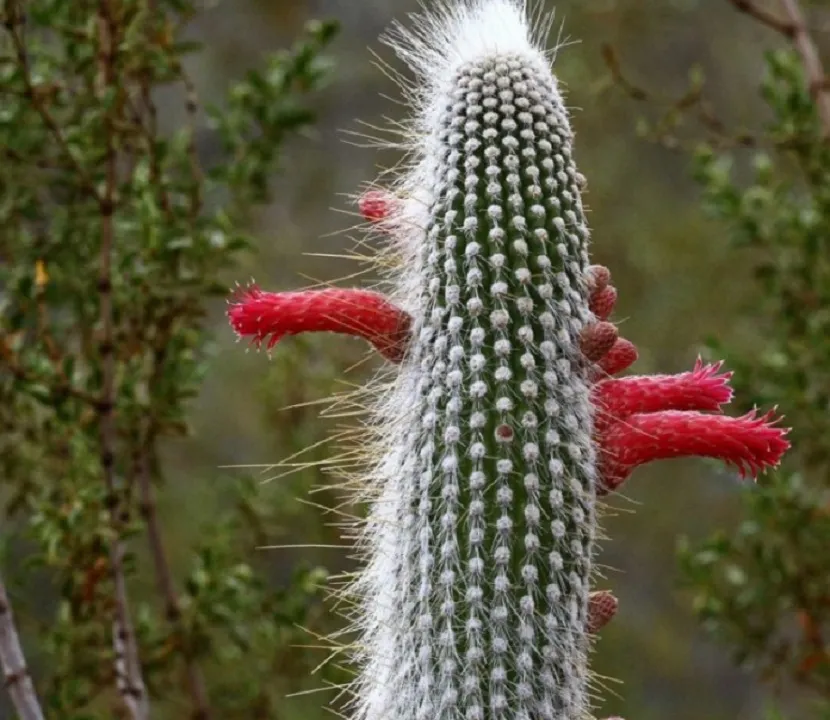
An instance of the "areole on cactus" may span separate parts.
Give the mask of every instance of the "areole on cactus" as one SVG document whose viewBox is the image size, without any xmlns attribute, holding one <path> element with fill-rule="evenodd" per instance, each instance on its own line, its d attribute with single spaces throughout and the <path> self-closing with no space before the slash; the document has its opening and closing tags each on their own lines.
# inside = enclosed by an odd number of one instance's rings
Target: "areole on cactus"
<svg viewBox="0 0 830 720">
<path fill-rule="evenodd" d="M 598 496 L 616 490 L 638 465 L 668 457 L 707 456 L 732 464 L 744 475 L 776 466 L 789 444 L 772 414 L 729 417 L 719 411 L 732 398 L 728 374 L 699 360 L 692 371 L 675 375 L 612 377 L 634 364 L 637 349 L 609 321 L 617 296 L 606 267 L 588 264 L 588 233 L 580 193 L 584 180 L 575 169 L 568 116 L 542 44 L 546 27 L 531 28 L 521 0 L 466 0 L 413 19 L 413 29 L 396 28 L 389 41 L 419 77 L 407 91 L 414 105 L 410 164 L 390 191 L 371 190 L 358 203 L 365 220 L 388 239 L 399 264 L 390 294 L 350 288 L 268 294 L 255 286 L 237 289 L 227 312 L 237 334 L 270 348 L 283 336 L 309 331 L 339 332 L 365 338 L 394 366 L 390 382 L 379 391 L 372 427 L 374 459 L 362 485 L 371 507 L 359 542 L 367 560 L 352 589 L 359 601 L 357 659 L 360 668 L 353 709 L 356 720 L 580 720 L 590 717 L 588 654 L 590 638 L 616 612 L 616 600 L 608 591 L 590 592 Z"/>
</svg>

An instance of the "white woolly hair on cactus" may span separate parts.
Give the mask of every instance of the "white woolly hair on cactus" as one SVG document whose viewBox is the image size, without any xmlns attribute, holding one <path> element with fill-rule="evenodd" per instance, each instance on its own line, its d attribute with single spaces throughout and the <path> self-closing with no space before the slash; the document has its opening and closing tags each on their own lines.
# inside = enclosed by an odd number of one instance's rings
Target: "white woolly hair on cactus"
<svg viewBox="0 0 830 720">
<path fill-rule="evenodd" d="M 569 120 L 544 47 L 551 20 L 540 14 L 533 20 L 522 0 L 464 0 L 443 3 L 394 27 L 385 40 L 415 74 L 415 82 L 403 86 L 413 111 L 406 142 L 409 154 L 392 189 L 398 201 L 382 227 L 400 263 L 390 278 L 392 299 L 412 317 L 410 345 L 390 384 L 375 384 L 367 453 L 373 469 L 361 479 L 361 493 L 371 508 L 357 544 L 366 562 L 348 592 L 358 598 L 352 618 L 361 640 L 355 645 L 359 675 L 353 686 L 353 716 L 358 720 L 575 720 L 589 717 L 587 608 L 596 520 L 595 458 L 586 364 L 579 350 L 579 333 L 593 319 L 588 307 L 588 230 L 580 197 L 581 178 L 573 164 Z"/>
</svg>

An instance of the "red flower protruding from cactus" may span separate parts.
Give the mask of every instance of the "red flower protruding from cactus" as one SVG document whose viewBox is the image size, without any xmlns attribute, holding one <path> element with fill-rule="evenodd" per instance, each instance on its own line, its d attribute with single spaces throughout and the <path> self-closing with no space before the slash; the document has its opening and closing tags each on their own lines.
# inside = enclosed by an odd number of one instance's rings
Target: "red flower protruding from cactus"
<svg viewBox="0 0 830 720">
<path fill-rule="evenodd" d="M 616 421 L 622 420 L 634 413 L 647 413 L 665 410 L 684 410 L 719 411 L 721 405 L 731 402 L 733 392 L 728 383 L 733 373 L 719 373 L 722 363 L 705 365 L 699 357 L 693 371 L 672 375 L 634 376 L 624 378 L 602 380 L 593 386 L 593 398 L 598 411 L 596 422 L 597 431 Z"/>
<path fill-rule="evenodd" d="M 593 265 L 588 268 L 589 283 L 592 291 L 589 296 L 589 308 L 600 321 L 607 320 L 613 310 L 617 297 L 617 290 L 609 284 L 611 279 L 610 271 L 606 267 L 599 265 Z"/>
<path fill-rule="evenodd" d="M 736 467 L 742 477 L 755 476 L 766 469 L 777 466 L 790 444 L 785 438 L 789 429 L 777 427 L 780 417 L 776 418 L 772 410 L 760 416 L 754 410 L 738 418 L 691 411 L 668 410 L 634 414 L 612 424 L 598 435 L 600 450 L 600 473 L 606 492 L 616 489 L 637 466 L 656 460 L 697 456 L 716 458 Z"/>
<path fill-rule="evenodd" d="M 259 346 L 267 339 L 267 349 L 271 348 L 284 336 L 313 331 L 335 332 L 360 337 L 372 343 L 379 352 L 391 361 L 400 362 L 405 351 L 409 333 L 410 317 L 381 294 L 367 290 L 333 288 L 318 290 L 273 293 L 260 290 L 255 284 L 235 292 L 227 313 L 232 326 L 238 335 L 251 337 L 254 344 Z"/>
<path fill-rule="evenodd" d="M 675 375 L 636 376 L 618 379 L 608 377 L 628 368 L 638 358 L 635 346 L 624 338 L 617 338 L 606 354 L 597 359 L 593 352 L 595 343 L 585 341 L 603 333 L 617 296 L 607 268 L 592 266 L 589 270 L 592 289 L 589 299 L 590 308 L 599 321 L 583 330 L 583 353 L 598 366 L 592 395 L 597 412 L 595 418 L 595 437 L 600 454 L 600 495 L 618 488 L 637 466 L 655 460 L 678 457 L 701 456 L 719 459 L 736 466 L 742 476 L 755 475 L 777 464 L 790 445 L 785 436 L 789 430 L 775 426 L 782 418 L 774 418 L 772 412 L 760 417 L 753 413 L 737 418 L 705 414 L 701 411 L 720 412 L 721 406 L 732 401 L 733 391 L 728 385 L 732 372 L 721 373 L 722 363 L 704 365 L 699 357 L 692 371 Z"/>
</svg>

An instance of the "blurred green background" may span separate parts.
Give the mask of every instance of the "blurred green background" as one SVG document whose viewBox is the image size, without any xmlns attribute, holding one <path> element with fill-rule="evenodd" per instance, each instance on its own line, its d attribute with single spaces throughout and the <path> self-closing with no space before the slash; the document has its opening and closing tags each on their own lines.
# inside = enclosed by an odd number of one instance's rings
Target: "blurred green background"
<svg viewBox="0 0 830 720">
<path fill-rule="evenodd" d="M 587 203 L 593 232 L 593 261 L 610 267 L 620 296 L 615 316 L 623 334 L 639 346 L 638 374 L 689 370 L 707 337 L 715 336 L 735 348 L 752 349 L 760 340 L 755 329 L 739 320 L 741 309 L 754 303 L 752 285 L 740 252 L 727 246 L 724 229 L 703 219 L 687 153 L 645 141 L 635 131 L 640 116 L 654 114 L 654 106 L 634 101 L 613 84 L 602 57 L 602 43 L 612 44 L 628 77 L 668 99 L 684 93 L 690 68 L 698 64 L 707 78 L 707 93 L 719 118 L 732 127 L 757 126 L 762 109 L 756 95 L 762 52 L 780 40 L 739 13 L 725 0 L 564 0 L 546 4 L 557 12 L 554 30 L 573 43 L 559 51 L 554 68 L 565 87 L 575 129 L 577 162 L 588 179 Z M 336 65 L 333 82 L 314 99 L 319 119 L 312 134 L 288 144 L 273 203 L 255 219 L 259 245 L 243 267 L 229 274 L 228 283 L 253 276 L 266 290 L 292 289 L 318 282 L 352 284 L 360 263 L 331 256 L 350 252 L 360 240 L 350 196 L 398 159 L 395 151 L 377 149 L 353 133 L 377 134 L 370 126 L 388 127 L 405 113 L 398 89 L 374 62 L 373 51 L 400 70 L 400 64 L 377 38 L 392 20 L 417 9 L 409 0 L 234 0 L 207 8 L 189 29 L 209 50 L 190 67 L 203 101 L 217 101 L 229 83 L 273 49 L 289 44 L 309 18 L 337 18 L 342 27 L 330 54 Z M 620 597 L 620 614 L 602 633 L 593 665 L 602 678 L 600 716 L 617 714 L 632 720 L 745 720 L 762 718 L 772 690 L 733 666 L 725 650 L 710 643 L 692 619 L 690 596 L 678 591 L 675 549 L 679 534 L 700 538 L 712 529 L 736 525 L 738 479 L 703 461 L 674 461 L 639 470 L 613 503 L 600 559 L 606 571 L 603 584 Z M 336 475 L 296 463 L 323 461 L 335 452 L 324 441 L 343 421 L 318 418 L 320 400 L 369 378 L 375 368 L 359 341 L 331 336 L 288 339 L 268 357 L 236 344 L 219 305 L 215 308 L 216 344 L 205 389 L 193 408 L 195 436 L 167 447 L 172 487 L 164 496 L 164 512 L 175 562 L 184 563 L 189 542 L 222 506 L 232 485 L 248 474 L 268 484 L 265 495 L 279 510 L 279 522 L 266 530 L 265 544 L 341 544 L 329 516 L 303 502 L 331 503 L 334 494 L 308 492 L 332 482 Z M 335 572 L 353 567 L 347 549 L 321 548 L 261 550 L 258 569 L 274 583 L 286 583 L 298 562 L 320 563 Z M 286 720 L 332 717 L 322 706 L 333 692 L 285 700 Z M 173 127 L 178 119 L 172 105 L 163 119 Z M 199 151 L 208 159 L 215 150 L 206 139 Z M 703 132 L 691 122 L 685 132 L 690 138 Z"/>
</svg>

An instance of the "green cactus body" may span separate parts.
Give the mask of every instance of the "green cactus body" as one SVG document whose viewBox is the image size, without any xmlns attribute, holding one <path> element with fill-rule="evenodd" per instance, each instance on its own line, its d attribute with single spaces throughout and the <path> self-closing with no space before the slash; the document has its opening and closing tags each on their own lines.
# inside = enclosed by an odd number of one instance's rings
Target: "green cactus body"
<svg viewBox="0 0 830 720">
<path fill-rule="evenodd" d="M 374 488 L 371 513 L 362 543 L 369 560 L 356 585 L 361 595 L 361 674 L 357 688 L 357 716 L 362 720 L 577 720 L 588 717 L 586 616 L 595 526 L 596 476 L 587 367 L 579 350 L 579 334 L 592 317 L 587 305 L 588 232 L 580 196 L 581 181 L 572 158 L 572 134 L 564 105 L 545 55 L 536 48 L 522 6 L 509 0 L 483 0 L 448 9 L 419 21 L 415 31 L 398 31 L 393 44 L 420 74 L 421 82 L 413 91 L 419 113 L 413 133 L 414 161 L 397 189 L 403 199 L 399 215 L 386 227 L 407 259 L 397 283 L 397 298 L 413 317 L 412 342 L 394 382 L 377 409 L 377 465 L 368 485 Z"/>
</svg>

